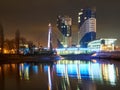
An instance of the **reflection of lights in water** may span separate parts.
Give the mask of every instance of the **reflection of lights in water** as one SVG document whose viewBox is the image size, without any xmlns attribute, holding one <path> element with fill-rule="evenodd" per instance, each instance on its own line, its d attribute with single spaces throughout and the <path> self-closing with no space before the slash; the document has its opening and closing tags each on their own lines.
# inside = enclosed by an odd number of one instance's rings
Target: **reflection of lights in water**
<svg viewBox="0 0 120 90">
<path fill-rule="evenodd" d="M 38 74 L 38 66 L 36 65 L 32 67 L 34 72 L 37 74 Z"/>
<path fill-rule="evenodd" d="M 24 78 L 27 80 L 29 80 L 29 67 L 27 67 L 29 66 L 25 67 Z"/>
<path fill-rule="evenodd" d="M 4 64 L 4 71 L 7 72 L 8 72 L 8 68 L 10 68 L 10 64 Z"/>
<path fill-rule="evenodd" d="M 78 63 L 76 68 L 77 72 L 77 78 L 80 79 L 81 79 L 81 74 L 79 69 L 79 65 Z"/>
<path fill-rule="evenodd" d="M 40 72 L 43 72 L 43 68 L 41 63 L 40 68 Z"/>
<path fill-rule="evenodd" d="M 103 72 L 102 70 L 103 76 L 103 80 L 104 78 L 107 82 L 108 80 L 108 71 L 107 73 L 108 70 L 107 65 L 104 64 L 102 65 L 103 69 L 102 68 Z"/>
<path fill-rule="evenodd" d="M 29 80 L 29 65 L 25 64 L 20 64 L 19 69 L 19 73 L 21 81 L 22 79 Z"/>
<path fill-rule="evenodd" d="M 63 64 L 57 64 L 56 67 L 57 68 L 56 71 L 59 76 L 63 76 L 65 72 L 65 65 Z"/>
<path fill-rule="evenodd" d="M 70 77 L 74 77 L 80 79 L 88 78 L 88 79 L 92 78 L 90 79 L 95 80 L 103 81 L 104 80 L 110 82 L 111 85 L 115 85 L 116 75 L 115 68 L 113 64 L 112 65 L 108 64 L 105 64 L 93 63 L 89 61 L 78 61 L 78 64 L 77 61 L 71 61 L 73 62 L 69 61 L 64 61 L 65 62 L 65 64 L 61 61 L 62 62 L 58 62 L 60 63 L 56 65 L 56 71 L 58 76 L 66 77 L 68 77 L 64 75 L 68 75 Z M 97 61 L 95 60 L 94 60 L 95 62 Z M 67 63 L 66 65 L 66 62 L 68 62 Z M 67 67 L 67 71 L 66 69 Z"/>
<path fill-rule="evenodd" d="M 93 59 L 92 62 L 96 63 L 97 61 Z"/>
<path fill-rule="evenodd" d="M 20 64 L 19 68 L 19 72 L 20 78 L 21 80 L 23 76 L 22 75 L 23 70 L 22 67 L 23 69 L 23 64 Z"/>
<path fill-rule="evenodd" d="M 113 64 L 112 65 L 110 64 L 106 65 L 103 65 L 103 78 L 107 81 L 109 81 L 111 85 L 115 85 L 116 79 L 116 77 L 115 68 Z"/>
<path fill-rule="evenodd" d="M 117 66 L 116 68 L 116 75 L 118 81 L 119 79 L 119 72 Z"/>
<path fill-rule="evenodd" d="M 50 66 L 46 65 L 44 67 L 45 74 L 46 72 L 48 75 L 48 90 L 52 90 L 52 86 L 51 73 Z"/>
<path fill-rule="evenodd" d="M 12 68 L 15 69 L 16 67 L 16 65 L 15 64 L 11 64 Z"/>
<path fill-rule="evenodd" d="M 114 65 L 112 64 L 111 66 L 109 63 L 108 68 L 108 70 L 109 80 L 111 84 L 111 85 L 115 85 L 116 76 L 114 75 L 116 75 Z"/>
<path fill-rule="evenodd" d="M 1 65 L 0 67 L 0 74 L 1 72 Z"/>
<path fill-rule="evenodd" d="M 44 72 L 48 73 L 48 65 L 45 65 L 44 68 Z"/>
<path fill-rule="evenodd" d="M 103 78 L 107 81 L 109 81 L 108 72 L 108 65 L 104 64 L 103 65 Z"/>
<path fill-rule="evenodd" d="M 101 69 L 101 65 L 97 63 L 92 63 L 90 66 L 90 72 L 89 72 L 91 76 L 92 80 L 98 79 L 102 81 L 102 74 L 100 73 L 102 73 Z"/>
<path fill-rule="evenodd" d="M 75 64 L 69 64 L 68 63 L 67 68 L 68 75 L 77 75 L 77 65 Z"/>
<path fill-rule="evenodd" d="M 52 90 L 52 85 L 51 80 L 50 67 L 49 65 L 48 68 L 48 90 Z"/>
</svg>

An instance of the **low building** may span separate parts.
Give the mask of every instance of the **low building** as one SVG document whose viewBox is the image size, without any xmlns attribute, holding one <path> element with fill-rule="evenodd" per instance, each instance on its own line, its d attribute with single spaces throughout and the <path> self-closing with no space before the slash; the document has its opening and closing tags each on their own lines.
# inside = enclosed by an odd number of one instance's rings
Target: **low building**
<svg viewBox="0 0 120 90">
<path fill-rule="evenodd" d="M 105 51 L 114 51 L 115 43 L 115 41 L 118 39 L 114 39 L 104 38 L 100 38 L 102 39 L 92 41 L 88 43 L 88 48 L 93 49 Z"/>
</svg>

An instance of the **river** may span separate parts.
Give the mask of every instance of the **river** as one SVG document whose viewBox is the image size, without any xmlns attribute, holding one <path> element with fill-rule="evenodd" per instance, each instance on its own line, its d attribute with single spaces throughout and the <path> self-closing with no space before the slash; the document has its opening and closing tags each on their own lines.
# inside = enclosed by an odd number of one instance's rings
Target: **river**
<svg viewBox="0 0 120 90">
<path fill-rule="evenodd" d="M 54 64 L 40 63 L 33 63 L 35 62 L 29 63 L 5 63 L 0 63 L 0 90 L 120 90 L 120 61 L 110 60 L 98 60 L 92 59 L 94 60 L 61 60 Z"/>
</svg>

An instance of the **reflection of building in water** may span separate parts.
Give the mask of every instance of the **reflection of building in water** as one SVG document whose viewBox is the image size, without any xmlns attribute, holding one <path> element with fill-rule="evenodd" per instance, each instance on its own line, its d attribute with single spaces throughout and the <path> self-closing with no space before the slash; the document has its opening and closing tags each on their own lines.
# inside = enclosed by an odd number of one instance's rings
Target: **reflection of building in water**
<svg viewBox="0 0 120 90">
<path fill-rule="evenodd" d="M 103 73 L 103 78 L 104 80 L 109 82 L 111 85 L 115 85 L 116 83 L 115 84 L 116 80 L 116 71 L 114 70 L 116 70 L 114 65 L 112 64 L 106 64 L 108 65 L 104 64 L 102 66 L 102 71 L 103 69 L 102 73 L 103 71 L 102 75 Z"/>
<path fill-rule="evenodd" d="M 88 61 L 69 61 L 65 60 L 58 62 L 58 64 L 56 66 L 56 70 L 57 76 L 61 77 L 69 80 L 69 79 L 73 78 L 72 79 L 76 78 L 80 84 L 77 85 L 79 86 L 75 86 L 79 88 L 79 89 L 82 88 L 82 90 L 96 90 L 96 86 L 92 83 L 94 82 L 104 84 L 116 85 L 117 80 L 116 78 L 117 74 L 116 73 L 117 67 L 116 67 L 112 64 L 102 64 L 95 62 L 97 63 L 95 63 Z M 72 82 L 67 82 L 70 83 L 72 84 Z M 68 75 L 68 79 L 67 77 Z M 86 80 L 87 78 L 87 82 Z M 85 87 L 86 86 L 88 87 Z M 85 89 L 86 88 L 88 89 Z"/>
<path fill-rule="evenodd" d="M 20 64 L 19 68 L 19 72 L 20 78 L 21 79 L 29 80 L 29 65 L 27 64 L 22 64 L 24 63 Z"/>
<path fill-rule="evenodd" d="M 1 65 L 0 68 L 0 90 L 4 90 L 4 82 L 5 84 L 4 79 L 5 79 L 4 74 L 3 65 Z"/>
<path fill-rule="evenodd" d="M 53 90 L 53 82 L 52 84 L 53 80 L 52 82 L 53 77 L 51 76 L 52 74 L 51 67 L 47 65 L 44 66 L 44 70 L 47 74 L 48 78 L 48 90 Z"/>
<path fill-rule="evenodd" d="M 52 86 L 51 75 L 50 70 L 50 66 L 48 66 L 48 90 L 52 90 Z"/>
</svg>

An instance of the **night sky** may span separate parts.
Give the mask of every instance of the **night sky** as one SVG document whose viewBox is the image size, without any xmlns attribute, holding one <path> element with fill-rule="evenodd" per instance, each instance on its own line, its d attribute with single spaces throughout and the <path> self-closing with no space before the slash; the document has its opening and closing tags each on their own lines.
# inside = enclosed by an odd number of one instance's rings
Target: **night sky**
<svg viewBox="0 0 120 90">
<path fill-rule="evenodd" d="M 28 40 L 34 41 L 35 43 L 39 42 L 43 45 L 46 45 L 47 47 L 46 41 L 47 43 L 47 37 L 48 25 L 49 21 L 52 25 L 53 27 L 53 33 L 54 33 L 53 37 L 59 37 L 59 33 L 56 27 L 56 21 L 57 15 L 66 15 L 70 16 L 73 20 L 72 30 L 73 32 L 73 42 L 75 41 L 76 37 L 74 37 L 77 33 L 78 29 L 77 22 L 77 15 L 81 8 L 88 7 L 92 7 L 92 8 L 96 7 L 97 19 L 97 37 L 99 38 L 101 37 L 106 38 L 110 37 L 111 38 L 115 38 L 119 39 L 120 36 L 119 33 L 120 35 L 120 7 L 119 5 L 120 1 L 118 0 L 114 0 L 114 2 L 109 0 L 65 0 L 0 0 L 0 22 L 3 26 L 6 38 L 14 38 L 15 36 L 14 34 L 17 29 L 19 29 L 21 33 L 21 37 L 24 37 Z M 120 40 L 118 40 L 118 41 L 119 42 Z"/>
</svg>

